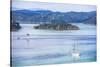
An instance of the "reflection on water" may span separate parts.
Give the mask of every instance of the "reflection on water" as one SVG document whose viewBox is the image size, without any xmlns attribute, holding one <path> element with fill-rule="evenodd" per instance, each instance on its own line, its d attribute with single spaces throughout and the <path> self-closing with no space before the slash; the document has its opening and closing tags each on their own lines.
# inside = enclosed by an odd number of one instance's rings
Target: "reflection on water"
<svg viewBox="0 0 100 67">
<path fill-rule="evenodd" d="M 24 27 L 18 32 L 12 32 L 12 65 L 15 66 L 33 65 L 47 64 L 64 63 L 82 62 L 96 61 L 96 35 L 95 28 L 96 30 L 95 26 L 90 26 L 84 25 L 80 26 L 82 24 L 80 24 L 79 23 L 80 29 L 79 31 L 62 31 L 46 30 L 37 30 L 33 29 L 32 25 L 21 25 Z M 73 49 L 73 45 L 76 45 L 76 48 L 75 49 L 80 52 L 80 57 L 79 59 L 75 61 L 73 57 L 72 56 Z M 28 36 L 25 34 L 29 33 L 30 35 Z"/>
</svg>

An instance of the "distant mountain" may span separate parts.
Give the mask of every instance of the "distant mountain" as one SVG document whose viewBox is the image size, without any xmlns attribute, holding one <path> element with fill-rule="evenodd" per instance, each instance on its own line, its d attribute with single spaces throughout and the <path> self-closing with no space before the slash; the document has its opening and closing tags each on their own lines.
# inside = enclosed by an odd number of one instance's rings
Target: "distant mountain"
<svg viewBox="0 0 100 67">
<path fill-rule="evenodd" d="M 38 24 L 49 23 L 47 24 L 54 23 L 61 23 L 59 24 L 64 23 L 79 23 L 92 24 L 96 24 L 96 11 L 88 12 L 53 12 L 49 10 L 34 10 L 36 11 L 28 10 L 13 10 L 15 11 L 11 11 L 12 16 L 11 14 L 12 20 L 13 20 L 20 23 L 31 23 Z"/>
<path fill-rule="evenodd" d="M 11 10 L 16 11 L 17 10 L 21 10 L 21 8 L 11 7 L 10 6 Z"/>
<path fill-rule="evenodd" d="M 86 20 L 82 22 L 84 23 L 87 24 L 92 24 L 96 25 L 96 17 L 92 17 Z"/>
<path fill-rule="evenodd" d="M 12 12 L 13 11 L 18 10 L 29 10 L 33 11 L 40 10 L 45 10 L 41 8 L 35 8 L 27 9 L 25 8 L 21 9 L 23 8 L 11 7 Z"/>
</svg>

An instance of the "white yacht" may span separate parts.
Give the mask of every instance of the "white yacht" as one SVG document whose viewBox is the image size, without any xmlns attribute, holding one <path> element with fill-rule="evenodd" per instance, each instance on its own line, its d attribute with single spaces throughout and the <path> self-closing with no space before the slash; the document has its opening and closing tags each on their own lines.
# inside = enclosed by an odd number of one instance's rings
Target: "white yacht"
<svg viewBox="0 0 100 67">
<path fill-rule="evenodd" d="M 74 44 L 72 52 L 72 56 L 74 60 L 79 60 L 80 58 L 80 53 L 77 48 L 77 44 Z"/>
</svg>

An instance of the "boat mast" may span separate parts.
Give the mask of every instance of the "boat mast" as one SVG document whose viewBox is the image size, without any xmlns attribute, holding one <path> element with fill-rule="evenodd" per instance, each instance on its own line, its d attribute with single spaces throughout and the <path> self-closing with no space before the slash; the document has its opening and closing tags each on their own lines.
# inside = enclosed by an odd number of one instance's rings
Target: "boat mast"
<svg viewBox="0 0 100 67">
<path fill-rule="evenodd" d="M 73 46 L 73 47 L 72 51 L 73 49 L 72 53 L 73 61 L 75 62 L 79 60 L 80 58 L 80 54 L 77 48 L 78 47 L 78 43 L 74 43 Z"/>
</svg>

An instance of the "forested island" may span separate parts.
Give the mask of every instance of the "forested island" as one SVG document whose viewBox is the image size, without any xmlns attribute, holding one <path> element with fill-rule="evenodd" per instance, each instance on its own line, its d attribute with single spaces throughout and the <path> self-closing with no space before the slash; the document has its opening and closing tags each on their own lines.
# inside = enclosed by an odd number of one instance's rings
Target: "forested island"
<svg viewBox="0 0 100 67">
<path fill-rule="evenodd" d="M 10 26 L 10 31 L 17 31 L 22 28 L 19 23 L 15 22 L 16 23 L 11 23 Z"/>
<path fill-rule="evenodd" d="M 35 29 L 43 29 L 56 30 L 79 30 L 79 27 L 71 24 L 41 24 L 37 26 L 34 26 Z"/>
</svg>

